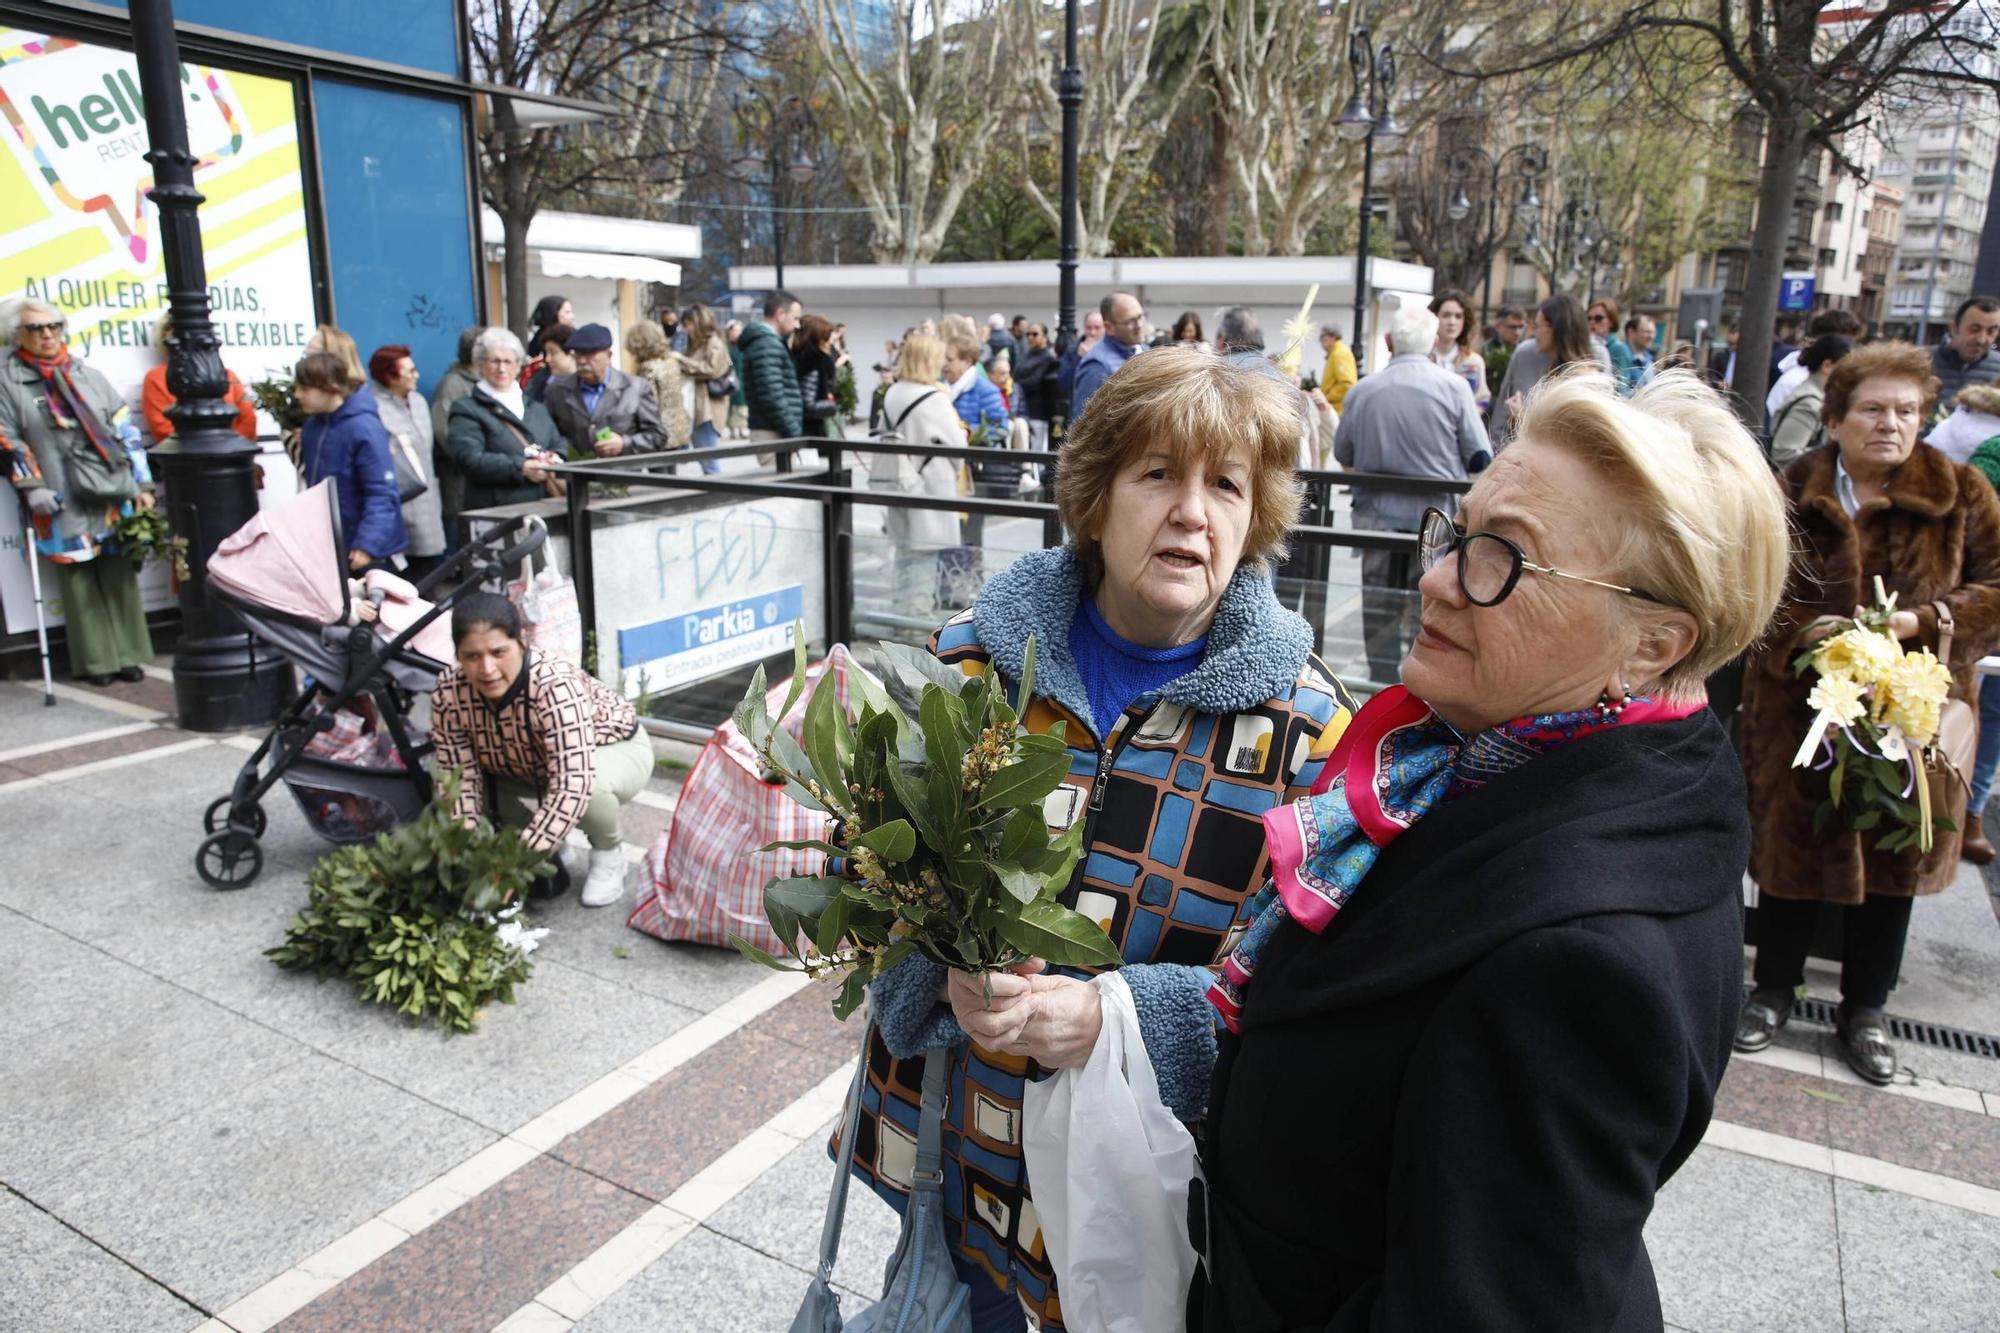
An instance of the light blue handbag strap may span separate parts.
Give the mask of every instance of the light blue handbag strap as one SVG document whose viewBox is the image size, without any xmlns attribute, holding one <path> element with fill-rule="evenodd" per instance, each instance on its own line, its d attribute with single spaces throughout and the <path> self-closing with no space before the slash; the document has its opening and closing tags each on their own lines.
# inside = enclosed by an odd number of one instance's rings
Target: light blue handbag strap
<svg viewBox="0 0 2000 1333">
<path fill-rule="evenodd" d="M 860 1055 L 846 1110 L 835 1175 L 823 1228 L 820 1251 L 819 1276 L 824 1281 L 829 1281 L 836 1261 L 844 1216 L 844 1210 L 862 1107 L 873 1025 L 872 1020 L 864 1025 Z"/>
<path fill-rule="evenodd" d="M 926 1049 L 917 1150 L 911 1188 L 934 1192 L 941 1188 L 943 1177 L 941 1167 L 941 1131 L 947 1097 L 950 1068 L 950 1053 L 947 1047 L 940 1045 Z"/>
</svg>

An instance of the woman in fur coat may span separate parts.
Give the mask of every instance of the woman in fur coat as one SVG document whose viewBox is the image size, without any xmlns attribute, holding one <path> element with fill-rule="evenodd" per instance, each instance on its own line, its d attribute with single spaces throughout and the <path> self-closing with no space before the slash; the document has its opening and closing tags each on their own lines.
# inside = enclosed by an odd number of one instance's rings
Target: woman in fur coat
<svg viewBox="0 0 2000 1333">
<path fill-rule="evenodd" d="M 1973 699 L 1975 663 L 2000 640 L 2000 502 L 1985 477 L 1916 439 L 1940 392 L 1927 352 L 1904 343 L 1879 343 L 1857 349 L 1836 364 L 1826 384 L 1823 417 L 1829 443 L 1800 457 L 1781 480 L 1793 508 L 1799 549 L 1785 598 L 1762 646 L 1747 663 L 1741 716 L 1743 764 L 1750 792 L 1753 827 L 1751 874 L 1759 889 L 1754 990 L 1744 1005 L 1735 1041 L 1738 1051 L 1762 1050 L 1789 1017 L 1822 903 L 1843 908 L 1842 1002 L 1837 1028 L 1846 1057 L 1858 1074 L 1881 1085 L 1892 1080 L 1897 1064 L 1882 1014 L 1900 964 L 1914 896 L 1935 893 L 1954 881 L 1960 853 L 1960 833 L 1941 831 L 1930 853 L 1881 854 L 1865 844 L 1865 836 L 1835 826 L 1815 832 L 1814 813 L 1828 793 L 1828 774 L 1790 766 L 1815 713 L 1806 704 L 1812 678 L 1793 674 L 1797 652 L 1874 600 L 1875 578 L 1896 598 L 1891 628 L 1907 646 L 1938 647 L 1941 603 L 1952 617 L 1952 697 Z M 1963 829 L 1963 805 L 1941 813 Z"/>
</svg>

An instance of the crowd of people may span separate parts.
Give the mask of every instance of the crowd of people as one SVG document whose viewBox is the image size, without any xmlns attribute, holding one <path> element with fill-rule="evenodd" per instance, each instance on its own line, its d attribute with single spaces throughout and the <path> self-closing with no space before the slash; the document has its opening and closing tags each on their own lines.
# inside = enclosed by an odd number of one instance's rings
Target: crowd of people
<svg viewBox="0 0 2000 1333">
<path fill-rule="evenodd" d="M 1759 432 L 1737 410 L 1733 342 L 1704 366 L 1608 299 L 1503 308 L 1477 348 L 1468 297 L 1452 290 L 1386 312 L 1387 362 L 1364 377 L 1337 326 L 1311 383 L 1280 365 L 1248 307 L 1182 315 L 1156 336 L 1135 293 L 1107 293 L 1065 355 L 1027 318 L 924 320 L 891 345 L 870 415 L 873 438 L 916 447 L 872 456 L 867 485 L 914 495 L 1012 497 L 1051 483 L 1021 447 L 1061 437 L 1052 490 L 1068 539 L 998 570 L 931 639 L 944 664 L 1019 682 L 1038 643 L 1033 693 L 1015 711 L 1071 753 L 1050 817 L 1082 821 L 1084 891 L 1117 950 L 1161 1103 L 1202 1135 L 1202 1267 L 1184 1303 L 1202 1333 L 1305 1327 L 1659 1329 L 1661 1309 L 1642 1233 L 1655 1196 L 1703 1139 L 1729 1052 L 1761 1050 L 1790 1018 L 1822 907 L 1844 915 L 1837 1039 L 1850 1066 L 1878 1085 L 1899 1069 L 1884 1014 L 1917 898 L 1996 854 L 1979 821 L 2000 766 L 2000 694 L 1976 683 L 1976 663 L 2000 642 L 2000 299 L 1970 297 L 1934 348 L 1877 338 L 1838 310 L 1781 328 Z M 555 459 L 701 450 L 739 433 L 760 444 L 838 428 L 850 365 L 842 328 L 775 290 L 740 327 L 696 304 L 621 340 L 552 297 L 528 332 L 469 328 L 428 402 L 407 345 L 361 351 L 339 328 L 321 326 L 295 369 L 302 479 L 339 492 L 351 571 L 422 568 L 451 548 L 459 514 L 549 494 Z M 1036 961 L 976 978 L 914 954 L 876 979 L 853 1171 L 901 1208 L 929 1060 L 951 1062 L 941 1160 L 952 1257 L 975 1333 L 1063 1327 L 1058 1265 L 1041 1233 L 1021 1137 L 1028 1082 L 1087 1061 L 1107 1021 L 1099 986 Z M 586 904 L 614 902 L 624 886 L 616 811 L 644 785 L 652 757 L 630 703 L 583 672 L 528 652 L 516 608 L 482 594 L 454 614 L 458 662 L 437 686 L 438 758 L 471 772 L 460 813 L 492 812 L 583 879 Z M 86 681 L 124 677 L 151 653 L 116 522 L 154 503 L 145 442 L 122 398 L 68 350 L 63 316 L 30 300 L 1 309 L 0 451 L 70 609 L 72 665 Z M 1882 588 L 1896 596 L 1889 633 L 1941 654 L 1955 698 L 1980 707 L 1977 759 L 1927 851 L 1890 852 L 1819 815 L 1829 778 L 1793 760 L 1813 708 L 1794 663 Z M 1368 586 L 1418 594 L 1362 606 L 1373 698 L 1358 707 L 1272 581 L 1301 508 L 1300 471 L 1339 466 L 1471 486 L 1447 497 L 1364 488 L 1356 526 L 1415 538 L 1369 566 Z M 978 514 L 890 508 L 891 541 L 912 548 L 979 547 Z M 1741 882 L 1746 865 L 1759 890 L 1754 989 L 1743 998 Z M 1711 694 L 1729 672 L 1742 677 L 1737 738 Z M 171 428 L 165 382 L 146 387 L 144 414 Z M 938 448 L 986 445 L 966 474 Z"/>
</svg>

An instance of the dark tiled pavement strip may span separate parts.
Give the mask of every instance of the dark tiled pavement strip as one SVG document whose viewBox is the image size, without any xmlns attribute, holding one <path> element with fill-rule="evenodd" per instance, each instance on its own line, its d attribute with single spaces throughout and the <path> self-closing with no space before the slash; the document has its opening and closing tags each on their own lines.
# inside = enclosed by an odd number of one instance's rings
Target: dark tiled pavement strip
<svg viewBox="0 0 2000 1333">
<path fill-rule="evenodd" d="M 278 1326 L 286 1333 L 323 1333 L 355 1329 L 474 1333 L 498 1323 L 774 1115 L 814 1087 L 854 1055 L 859 1036 L 831 1022 L 828 993 L 817 987 L 800 991 L 551 1148 L 549 1152 L 405 1242 Z"/>
<path fill-rule="evenodd" d="M 89 763 L 182 743 L 192 738 L 192 734 L 166 727 L 152 728 L 14 759 L 8 763 L 24 776 L 42 776 Z"/>
<path fill-rule="evenodd" d="M 1912 1097 L 1816 1078 L 1739 1059 L 1732 1062 L 1718 1096 L 1714 1118 L 2000 1191 L 2000 1117 L 1928 1102 Z"/>
<path fill-rule="evenodd" d="M 103 692 L 67 691 L 53 710 L 20 686 L 0 689 L 0 754 L 0 827 L 48 832 L 0 867 L 0 1016 L 11 1036 L 0 1050 L 0 1114 L 0 1329 L 194 1329 L 332 1243 L 367 1263 L 283 1321 L 284 1329 L 486 1329 L 509 1317 L 853 1057 L 859 1026 L 835 1024 L 819 987 L 792 995 L 562 1139 L 395 1247 L 378 1214 L 531 1117 L 763 978 L 726 951 L 662 945 L 624 930 L 622 914 L 556 904 L 543 975 L 477 1039 L 435 1046 L 324 988 L 271 971 L 258 956 L 299 898 L 305 871 L 324 850 L 284 801 L 275 803 L 265 882 L 248 894 L 210 894 L 186 872 L 201 814 L 244 756 L 194 737 L 134 709 L 172 712 L 171 687 L 152 678 Z M 1734 1061 L 1716 1106 L 1718 1133 L 1662 1195 L 1648 1230 L 1669 1325 L 1693 1333 L 1739 1330 L 2000 1329 L 2000 1117 L 1973 1109 L 1963 1089 L 1981 1088 L 2000 1110 L 2000 1063 L 1908 1047 L 1906 1062 L 1965 1106 L 1800 1073 L 1840 1058 L 1826 1032 L 1795 1024 L 1769 1063 Z M 700 1308 L 703 1327 L 783 1329 L 811 1266 L 830 1165 L 818 1132 L 795 1147 L 579 1322 L 579 1333 L 668 1328 Z M 1969 871 L 1946 895 L 1919 903 L 1896 1013 L 1987 1030 L 2000 989 L 2000 937 L 1981 879 Z M 871 1295 L 895 1227 L 884 1207 L 852 1199 L 842 1285 Z M 627 809 L 624 836 L 643 847 L 668 825 L 678 774 L 662 774 L 656 802 Z M 1875 1174 L 1834 1178 L 1798 1143 L 1849 1153 Z M 68 846 L 86 846 L 95 861 L 67 888 Z M 1831 994 L 1832 973 L 1811 972 L 1814 993 Z M 338 1158 L 367 1179 L 330 1175 Z"/>
</svg>

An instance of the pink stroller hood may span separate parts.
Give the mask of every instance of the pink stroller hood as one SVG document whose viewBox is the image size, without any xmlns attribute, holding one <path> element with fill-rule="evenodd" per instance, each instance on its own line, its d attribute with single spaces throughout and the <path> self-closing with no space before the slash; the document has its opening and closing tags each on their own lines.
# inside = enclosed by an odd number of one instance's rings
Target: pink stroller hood
<svg viewBox="0 0 2000 1333">
<path fill-rule="evenodd" d="M 221 542 L 207 563 L 207 577 L 219 591 L 280 613 L 328 626 L 344 618 L 344 564 L 335 517 L 333 482 L 327 479 L 296 496 L 269 506 Z"/>
</svg>

